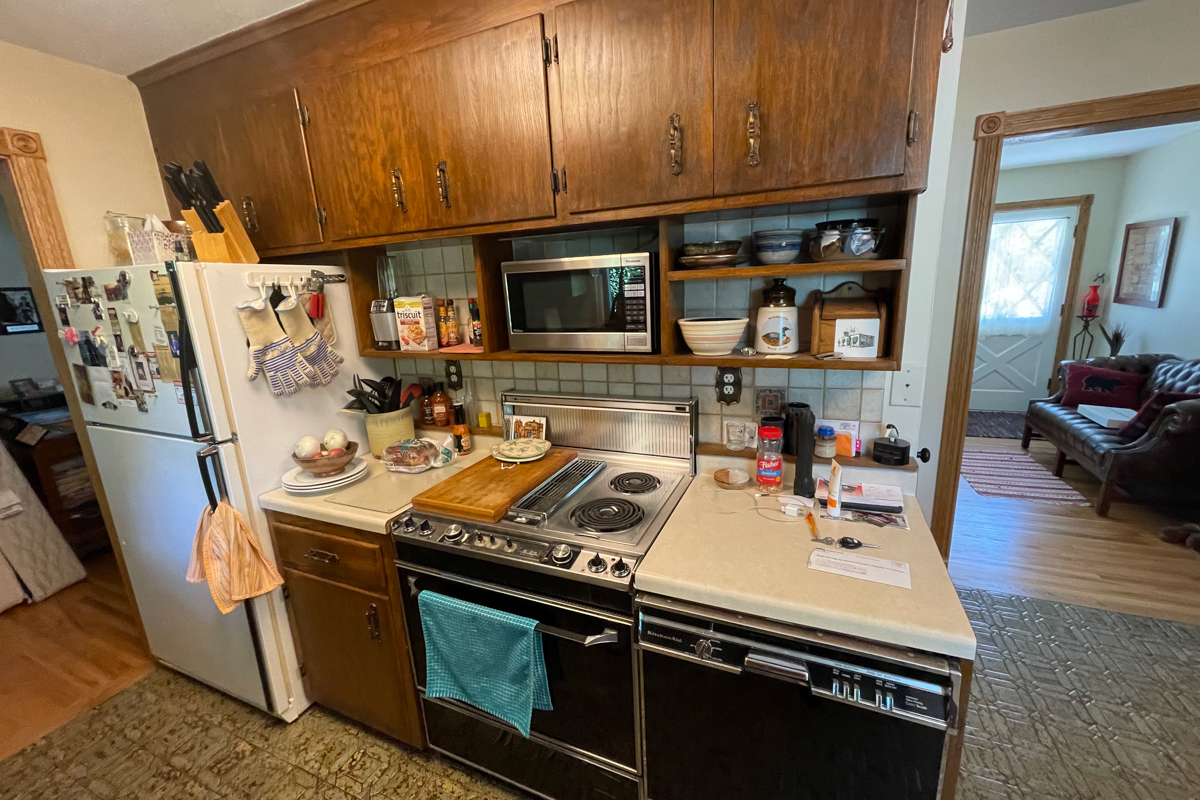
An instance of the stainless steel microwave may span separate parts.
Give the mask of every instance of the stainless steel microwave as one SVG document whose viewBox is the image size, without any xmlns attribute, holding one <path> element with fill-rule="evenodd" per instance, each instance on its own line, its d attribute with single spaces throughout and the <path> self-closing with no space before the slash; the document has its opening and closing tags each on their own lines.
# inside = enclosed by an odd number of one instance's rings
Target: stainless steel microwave
<svg viewBox="0 0 1200 800">
<path fill-rule="evenodd" d="M 657 254 L 644 252 L 622 254 L 504 262 L 501 266 L 504 288 L 510 348 L 517 350 L 623 352 L 654 352 L 657 311 Z"/>
</svg>

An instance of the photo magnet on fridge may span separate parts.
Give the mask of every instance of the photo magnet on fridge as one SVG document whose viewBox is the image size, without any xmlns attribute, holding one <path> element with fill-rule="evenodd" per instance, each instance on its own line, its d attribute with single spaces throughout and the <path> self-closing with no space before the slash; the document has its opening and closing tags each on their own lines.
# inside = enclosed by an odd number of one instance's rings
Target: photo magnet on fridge
<svg viewBox="0 0 1200 800">
<path fill-rule="evenodd" d="M 181 354 L 179 341 L 177 332 L 170 329 L 167 333 L 171 353 L 174 357 L 179 358 Z"/>
<path fill-rule="evenodd" d="M 88 367 L 82 364 L 72 364 L 72 370 L 81 402 L 90 405 L 95 405 L 95 399 L 92 388 Z"/>
</svg>

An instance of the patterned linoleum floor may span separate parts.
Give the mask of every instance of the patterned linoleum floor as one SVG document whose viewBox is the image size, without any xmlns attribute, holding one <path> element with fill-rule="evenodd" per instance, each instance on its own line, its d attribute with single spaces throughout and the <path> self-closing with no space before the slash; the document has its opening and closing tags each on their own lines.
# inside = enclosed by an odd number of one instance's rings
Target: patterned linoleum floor
<svg viewBox="0 0 1200 800">
<path fill-rule="evenodd" d="M 1195 800 L 1200 794 L 1200 628 L 1015 596 L 966 589 L 959 592 L 980 640 L 958 800 Z M 514 794 L 445 760 L 420 754 L 314 708 L 288 726 L 168 670 L 159 669 L 141 682 L 0 764 L 0 799 L 177 798 L 259 800 L 442 800 L 513 800 Z"/>
</svg>

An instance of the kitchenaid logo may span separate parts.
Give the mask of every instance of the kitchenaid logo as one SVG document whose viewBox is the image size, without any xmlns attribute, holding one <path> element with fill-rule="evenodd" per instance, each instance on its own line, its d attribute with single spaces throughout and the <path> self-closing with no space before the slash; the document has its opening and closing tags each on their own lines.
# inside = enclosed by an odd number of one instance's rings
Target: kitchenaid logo
<svg viewBox="0 0 1200 800">
<path fill-rule="evenodd" d="M 681 636 L 653 629 L 643 629 L 642 633 L 644 638 L 651 639 L 656 639 L 664 641 L 672 642 L 677 644 L 684 645 L 685 643 Z"/>
</svg>

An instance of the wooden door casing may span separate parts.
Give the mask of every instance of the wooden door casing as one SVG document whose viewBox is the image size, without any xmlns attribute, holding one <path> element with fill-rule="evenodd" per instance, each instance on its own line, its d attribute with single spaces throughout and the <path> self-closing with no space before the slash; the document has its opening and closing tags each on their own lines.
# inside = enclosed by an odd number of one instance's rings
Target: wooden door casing
<svg viewBox="0 0 1200 800">
<path fill-rule="evenodd" d="M 431 205 L 429 165 L 419 155 L 415 137 L 409 132 L 418 126 L 420 118 L 414 114 L 405 91 L 404 58 L 344 75 L 303 88 L 300 96 L 309 113 L 307 140 L 317 195 L 326 212 L 325 233 L 331 241 L 424 229 L 429 227 Z"/>
<path fill-rule="evenodd" d="M 253 208 L 247 230 L 255 247 L 261 249 L 322 243 L 323 238 L 312 181 L 297 91 L 290 89 L 219 110 L 217 118 L 225 155 L 224 176 L 217 174 L 217 180 L 245 222 L 246 198 L 252 198 Z"/>
<path fill-rule="evenodd" d="M 555 8 L 565 155 L 561 160 L 569 172 L 567 203 L 573 213 L 705 197 L 713 195 L 713 0 L 576 0 Z M 671 145 L 672 115 L 677 115 L 681 137 L 677 166 L 673 171 Z"/>
<path fill-rule="evenodd" d="M 387 596 L 368 592 L 284 567 L 283 571 L 293 627 L 300 641 L 305 688 L 310 699 L 386 733 L 402 738 L 406 737 L 404 693 L 400 685 L 399 655 L 394 639 L 391 606 Z"/>
<path fill-rule="evenodd" d="M 541 14 L 535 15 L 411 55 L 405 62 L 415 118 L 420 120 L 424 139 L 419 145 L 434 176 L 432 192 L 439 205 L 430 216 L 436 228 L 554 217 L 555 205 L 551 182 L 552 162 Z M 444 161 L 449 201 L 441 202 L 437 194 L 436 168 Z"/>
<path fill-rule="evenodd" d="M 901 175 L 905 166 L 918 0 L 842 0 L 714 0 L 715 79 L 714 168 L 717 196 Z M 758 164 L 750 165 L 750 105 L 757 102 Z"/>
</svg>

